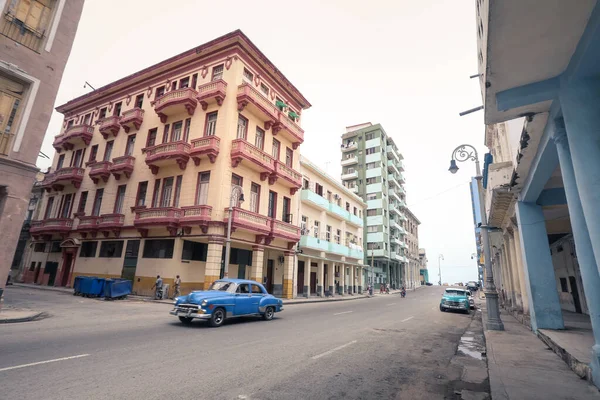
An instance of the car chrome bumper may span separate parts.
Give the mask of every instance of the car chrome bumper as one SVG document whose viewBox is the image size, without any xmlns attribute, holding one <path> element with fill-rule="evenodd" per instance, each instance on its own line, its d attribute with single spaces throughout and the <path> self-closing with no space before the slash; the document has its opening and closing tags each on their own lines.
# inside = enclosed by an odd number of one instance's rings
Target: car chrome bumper
<svg viewBox="0 0 600 400">
<path fill-rule="evenodd" d="M 179 311 L 175 309 L 174 309 L 170 311 L 170 314 L 178 317 L 182 317 L 196 319 L 206 320 L 211 318 L 211 314 L 188 313 L 183 311 Z"/>
<path fill-rule="evenodd" d="M 470 307 L 458 306 L 446 305 L 442 304 L 441 307 L 443 308 L 457 310 L 468 310 L 469 308 Z"/>
</svg>

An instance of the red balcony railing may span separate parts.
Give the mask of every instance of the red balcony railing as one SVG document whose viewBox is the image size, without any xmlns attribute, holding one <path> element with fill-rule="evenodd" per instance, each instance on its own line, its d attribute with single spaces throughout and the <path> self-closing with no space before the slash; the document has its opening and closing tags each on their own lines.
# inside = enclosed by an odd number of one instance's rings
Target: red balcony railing
<svg viewBox="0 0 600 400">
<path fill-rule="evenodd" d="M 102 119 L 98 121 L 99 125 L 99 131 L 106 140 L 110 134 L 116 137 L 121 127 L 120 122 L 120 116 L 113 115 Z"/>
<path fill-rule="evenodd" d="M 162 123 L 166 123 L 168 117 L 182 113 L 187 112 L 190 116 L 194 115 L 195 109 L 197 106 L 197 91 L 189 87 L 184 89 L 173 90 L 164 94 L 156 100 L 151 103 L 160 119 Z"/>
<path fill-rule="evenodd" d="M 300 189 L 302 185 L 302 176 L 300 173 L 289 167 L 282 162 L 278 160 L 275 163 L 275 170 L 273 176 L 277 179 L 281 179 L 281 183 L 289 187 L 291 195 L 294 195 L 298 189 Z"/>
<path fill-rule="evenodd" d="M 266 153 L 243 139 L 234 139 L 232 143 L 231 155 L 232 165 L 234 168 L 238 166 L 240 162 L 246 160 L 248 167 L 260 173 L 260 177 L 263 181 L 272 174 L 275 172 L 275 160 Z"/>
<path fill-rule="evenodd" d="M 190 156 L 193 160 L 197 167 L 200 163 L 202 156 L 207 156 L 212 164 L 215 162 L 220 150 L 220 138 L 216 136 L 207 136 L 199 138 L 193 139 L 192 138 L 191 143 Z"/>
<path fill-rule="evenodd" d="M 198 102 L 201 104 L 203 110 L 206 111 L 209 105 L 215 103 L 221 106 L 226 96 L 227 83 L 221 79 L 216 81 L 212 81 L 205 84 L 199 86 L 197 89 L 198 94 L 197 97 Z"/>
<path fill-rule="evenodd" d="M 271 220 L 272 230 L 272 236 L 286 240 L 296 242 L 300 240 L 300 228 L 294 225 L 284 222 L 273 219 Z"/>
<path fill-rule="evenodd" d="M 109 169 L 111 173 L 112 173 L 116 180 L 120 180 L 121 174 L 125 175 L 126 178 L 129 178 L 134 169 L 135 157 L 131 156 L 122 156 L 120 157 L 113 158 L 112 164 Z"/>
<path fill-rule="evenodd" d="M 264 121 L 264 128 L 267 130 L 278 123 L 279 110 L 273 103 L 257 90 L 253 88 L 250 84 L 244 83 L 238 87 L 237 97 L 238 111 L 242 111 L 246 107 L 248 107 L 250 111 Z"/>
<path fill-rule="evenodd" d="M 72 230 L 73 224 L 73 219 L 63 218 L 49 218 L 42 220 L 32 221 L 30 227 L 30 234 L 35 237 L 55 234 L 66 235 Z"/>
<path fill-rule="evenodd" d="M 270 218 L 253 212 L 236 207 L 234 207 L 232 217 L 232 227 L 245 230 L 264 235 L 270 235 L 272 228 Z M 228 208 L 226 208 L 225 213 L 224 222 L 228 222 L 229 213 Z"/>
<path fill-rule="evenodd" d="M 130 110 L 124 111 L 120 119 L 120 124 L 123 128 L 126 133 L 129 133 L 131 129 L 138 130 L 142 123 L 144 118 L 144 110 L 136 107 Z"/>
<path fill-rule="evenodd" d="M 88 145 L 91 141 L 93 134 L 94 130 L 93 126 L 87 125 L 77 125 L 67 128 L 63 133 L 56 136 L 52 146 L 59 152 L 63 149 L 67 150 L 72 149 L 75 145 L 82 144 Z"/>
<path fill-rule="evenodd" d="M 89 175 L 93 182 L 97 184 L 101 178 L 103 182 L 107 182 L 111 174 L 110 169 L 112 167 L 112 163 L 109 161 L 100 161 L 89 164 L 90 170 Z"/>
<path fill-rule="evenodd" d="M 283 112 L 279 112 L 278 118 L 278 122 L 272 131 L 274 135 L 281 134 L 286 136 L 292 143 L 294 150 L 298 148 L 300 144 L 304 142 L 304 130 L 299 126 Z"/>
<path fill-rule="evenodd" d="M 83 168 L 73 167 L 65 167 L 67 168 L 62 168 L 55 172 L 46 174 L 45 178 L 42 182 L 41 187 L 49 191 L 52 189 L 59 191 L 63 190 L 66 185 L 72 184 L 75 188 L 79 188 L 83 179 L 84 174 L 85 170 Z"/>
<path fill-rule="evenodd" d="M 183 213 L 181 209 L 172 207 L 157 207 L 159 208 L 136 209 L 135 211 L 134 226 L 139 230 L 143 237 L 146 237 L 149 228 L 158 228 L 162 227 L 167 229 L 174 236 L 177 230 L 180 218 Z"/>
<path fill-rule="evenodd" d="M 108 237 L 110 232 L 114 233 L 117 238 L 120 235 L 120 231 L 124 223 L 125 216 L 122 214 L 104 214 L 99 217 L 98 222 L 98 229 L 102 232 L 105 237 Z"/>
<path fill-rule="evenodd" d="M 150 168 L 153 174 L 157 174 L 161 166 L 165 166 L 177 164 L 181 170 L 185 170 L 190 157 L 190 144 L 182 141 L 177 142 L 172 142 L 160 144 L 144 149 L 146 157 L 145 162 Z"/>
<path fill-rule="evenodd" d="M 95 238 L 98 231 L 98 224 L 99 216 L 78 216 L 79 222 L 77 226 L 77 231 L 85 238 L 89 232 Z"/>
<path fill-rule="evenodd" d="M 186 228 L 190 228 L 195 225 L 201 226 L 200 227 L 205 234 L 208 228 L 208 224 L 211 220 L 212 212 L 212 207 L 207 205 L 197 205 L 193 206 L 180 207 L 183 213 L 179 221 L 180 226 Z"/>
</svg>

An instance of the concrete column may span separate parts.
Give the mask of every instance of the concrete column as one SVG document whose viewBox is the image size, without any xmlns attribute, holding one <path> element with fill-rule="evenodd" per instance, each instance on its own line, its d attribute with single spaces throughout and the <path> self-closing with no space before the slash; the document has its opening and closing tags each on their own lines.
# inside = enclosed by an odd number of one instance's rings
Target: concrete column
<svg viewBox="0 0 600 400">
<path fill-rule="evenodd" d="M 556 130 L 554 139 L 556 144 L 569 211 L 570 218 L 580 271 L 584 288 L 584 292 L 589 311 L 595 342 L 592 348 L 592 360 L 591 364 L 593 380 L 600 387 L 600 289 L 600 276 L 594 254 L 586 220 L 579 195 L 580 191 L 575 175 L 568 143 L 564 128 L 563 122 L 559 120 L 555 125 Z"/>
<path fill-rule="evenodd" d="M 363 286 L 363 268 L 361 267 L 357 267 L 357 275 L 358 273 L 357 279 L 358 293 L 361 294 L 362 294 Z"/>
<path fill-rule="evenodd" d="M 346 279 L 346 268 L 344 263 L 340 264 L 340 286 L 341 294 L 346 294 L 347 292 Z"/>
<path fill-rule="evenodd" d="M 287 251 L 284 253 L 283 276 L 283 298 L 290 299 L 293 297 L 293 284 L 294 280 L 293 277 L 294 271 L 294 267 L 295 251 Z"/>
<path fill-rule="evenodd" d="M 204 290 L 208 290 L 212 283 L 220 278 L 221 267 L 222 259 L 222 253 L 224 241 L 222 237 L 209 237 L 208 243 L 207 254 L 207 258 L 205 266 Z"/>
<path fill-rule="evenodd" d="M 519 280 L 521 295 L 523 311 L 524 316 L 527 317 L 530 315 L 529 298 L 527 290 L 527 284 L 525 279 L 525 275 L 524 264 L 522 258 L 522 254 L 523 254 L 521 246 L 520 233 L 518 228 L 515 224 L 514 229 L 514 240 L 513 242 L 515 250 L 515 255 L 517 260 Z"/>
<path fill-rule="evenodd" d="M 304 296 L 308 298 L 310 295 L 310 285 L 311 265 L 312 261 L 311 258 L 307 258 L 307 259 L 304 266 L 304 277 L 303 292 Z"/>
<path fill-rule="evenodd" d="M 510 227 L 508 237 L 508 246 L 510 255 L 511 267 L 511 271 L 514 282 L 513 281 L 514 286 L 516 307 L 519 312 L 523 312 L 523 308 L 521 287 L 519 273 L 519 266 L 517 260 L 514 234 L 512 229 Z"/>
<path fill-rule="evenodd" d="M 331 296 L 334 296 L 335 286 L 335 265 L 333 262 L 329 262 L 328 267 L 328 281 L 329 279 L 328 285 L 328 289 Z"/>
<path fill-rule="evenodd" d="M 503 256 L 503 265 L 506 271 L 506 275 L 508 283 L 507 295 L 509 303 L 511 309 L 515 307 L 515 300 L 514 287 L 511 270 L 512 266 L 511 265 L 508 246 L 506 236 L 504 236 L 504 245 L 502 246 Z"/>
<path fill-rule="evenodd" d="M 264 246 L 253 246 L 252 260 L 252 264 L 250 270 L 250 279 L 258 282 L 263 284 L 263 276 L 264 254 Z"/>
<path fill-rule="evenodd" d="M 324 287 L 326 283 L 325 281 L 324 283 L 324 262 L 323 260 L 319 260 L 318 264 L 317 279 L 317 295 L 321 297 L 325 296 L 324 295 Z"/>
<path fill-rule="evenodd" d="M 350 267 L 350 282 L 349 289 L 350 293 L 355 294 L 356 292 L 355 272 L 356 267 L 353 265 L 351 266 Z"/>
<path fill-rule="evenodd" d="M 535 204 L 518 201 L 516 205 L 516 209 L 519 226 L 523 261 L 527 290 L 529 299 L 532 331 L 540 329 L 565 329 L 556 284 L 555 274 L 550 252 L 542 207 Z"/>
</svg>

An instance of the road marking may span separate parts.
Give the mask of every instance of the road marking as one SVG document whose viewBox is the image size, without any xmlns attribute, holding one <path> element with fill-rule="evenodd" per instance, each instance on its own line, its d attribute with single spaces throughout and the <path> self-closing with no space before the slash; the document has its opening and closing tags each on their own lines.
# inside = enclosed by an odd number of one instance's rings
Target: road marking
<svg viewBox="0 0 600 400">
<path fill-rule="evenodd" d="M 401 322 L 405 322 L 414 318 L 414 316 L 410 316 L 412 317 L 409 317 L 403 320 L 401 320 Z"/>
<path fill-rule="evenodd" d="M 33 366 L 50 363 L 67 360 L 80 358 L 89 356 L 91 354 L 82 354 L 80 355 L 72 356 L 50 360 L 32 363 L 15 366 L 11 367 L 1 368 L 0 371 L 1 372 L 10 370 L 23 368 Z"/>
<path fill-rule="evenodd" d="M 391 306 L 397 304 L 395 303 L 391 303 L 387 304 L 387 306 Z"/>
<path fill-rule="evenodd" d="M 322 357 L 330 354 L 336 351 L 340 350 L 353 344 L 357 342 L 356 340 L 350 342 L 332 349 L 320 354 L 313 356 L 312 359 L 315 360 Z"/>
<path fill-rule="evenodd" d="M 340 315 L 354 312 L 352 311 L 345 311 L 343 312 L 335 313 L 332 315 Z"/>
</svg>

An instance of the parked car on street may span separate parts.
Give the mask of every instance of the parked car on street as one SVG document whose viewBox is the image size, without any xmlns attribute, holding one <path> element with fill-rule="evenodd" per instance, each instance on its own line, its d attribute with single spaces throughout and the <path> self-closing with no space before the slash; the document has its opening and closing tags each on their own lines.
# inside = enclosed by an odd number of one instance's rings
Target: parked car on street
<svg viewBox="0 0 600 400">
<path fill-rule="evenodd" d="M 467 291 L 461 288 L 447 288 L 444 292 L 441 299 L 440 304 L 440 311 L 444 312 L 448 310 L 456 310 L 465 312 L 469 314 L 470 308 L 469 299 L 467 293 Z"/>
<path fill-rule="evenodd" d="M 275 313 L 283 310 L 282 300 L 275 297 L 267 292 L 263 285 L 254 281 L 238 279 L 222 279 L 214 282 L 208 291 L 195 291 L 185 296 L 180 296 L 175 299 L 174 308 L 170 314 L 178 317 L 182 323 L 189 324 L 195 319 L 208 321 L 212 327 L 220 327 L 227 318 L 246 316 L 258 316 L 266 320 L 272 320 Z"/>
<path fill-rule="evenodd" d="M 471 309 L 475 309 L 475 304 L 473 295 L 471 291 L 469 290 L 467 290 L 467 294 L 469 302 L 470 308 Z"/>
<path fill-rule="evenodd" d="M 425 285 L 430 286 L 434 285 L 430 282 L 426 282 Z"/>
<path fill-rule="evenodd" d="M 478 290 L 478 286 L 476 282 L 474 281 L 469 281 L 466 286 L 467 286 L 467 290 L 474 292 Z"/>
</svg>

